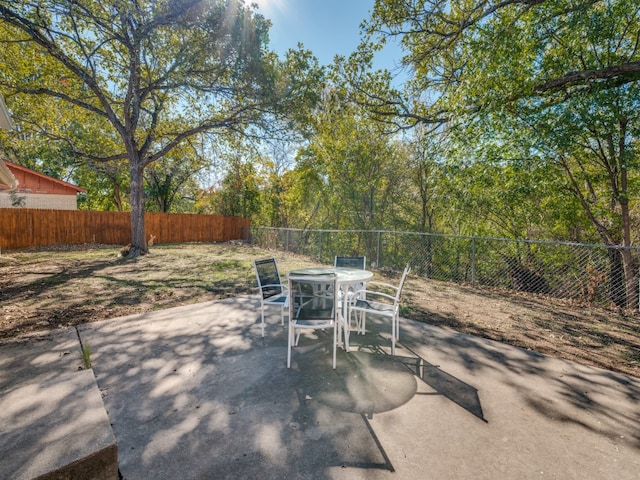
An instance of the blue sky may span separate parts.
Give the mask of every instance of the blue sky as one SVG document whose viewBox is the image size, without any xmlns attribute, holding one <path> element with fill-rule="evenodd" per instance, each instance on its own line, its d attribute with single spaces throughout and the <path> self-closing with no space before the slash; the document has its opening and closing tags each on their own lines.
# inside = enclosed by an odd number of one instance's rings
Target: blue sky
<svg viewBox="0 0 640 480">
<path fill-rule="evenodd" d="M 281 55 L 289 48 L 295 48 L 298 42 L 313 52 L 321 64 L 330 64 L 336 54 L 347 56 L 355 50 L 360 40 L 359 25 L 368 16 L 374 5 L 374 0 L 245 0 L 246 4 L 257 3 L 261 13 L 272 21 L 272 27 L 270 31 L 270 47 Z M 388 46 L 376 60 L 374 67 L 387 68 L 392 72 L 400 62 L 401 52 L 398 47 Z"/>
</svg>

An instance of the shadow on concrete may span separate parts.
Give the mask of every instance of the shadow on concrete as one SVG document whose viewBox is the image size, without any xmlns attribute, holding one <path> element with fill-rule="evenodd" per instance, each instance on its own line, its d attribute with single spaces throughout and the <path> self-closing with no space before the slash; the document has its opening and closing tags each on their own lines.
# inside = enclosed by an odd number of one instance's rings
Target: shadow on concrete
<svg viewBox="0 0 640 480">
<path fill-rule="evenodd" d="M 364 342 L 359 342 L 358 352 L 353 354 L 356 359 L 365 351 L 374 352 L 380 358 L 386 358 L 388 362 L 392 362 L 397 365 L 396 370 L 404 370 L 420 381 L 432 388 L 436 392 L 418 393 L 422 395 L 442 395 L 486 423 L 484 416 L 478 390 L 464 381 L 445 371 L 439 366 L 432 364 L 423 358 L 405 343 L 399 343 L 400 347 L 399 351 L 403 351 L 409 354 L 392 356 L 381 346 L 389 342 L 379 334 L 373 338 L 369 335 L 355 338 L 365 338 Z M 415 388 L 411 396 L 415 395 Z"/>
<path fill-rule="evenodd" d="M 439 367 L 428 362 L 419 356 L 399 359 L 409 369 L 413 371 L 415 375 L 432 388 L 439 394 L 444 396 L 453 402 L 481 420 L 487 422 L 484 416 L 480 399 L 476 388 L 448 373 L 444 371 Z"/>
<path fill-rule="evenodd" d="M 117 447 L 92 370 L 77 369 L 82 365 L 76 329 L 70 328 L 43 334 L 30 336 L 0 344 L 0 459 L 0 478 L 22 480 L 37 478 L 117 478 Z"/>
<path fill-rule="evenodd" d="M 397 357 L 389 355 L 388 324 L 367 322 L 371 332 L 353 339 L 351 354 L 338 349 L 337 370 L 331 368 L 331 334 L 301 339 L 293 353 L 291 370 L 286 368 L 286 330 L 280 325 L 277 311 L 269 319 L 265 338 L 260 337 L 258 298 L 240 297 L 228 301 L 204 303 L 84 325 L 79 328 L 83 343 L 92 346 L 94 371 L 118 444 L 120 469 L 125 480 L 153 479 L 247 478 L 348 479 L 418 478 L 426 471 L 435 478 L 537 478 L 540 472 L 563 479 L 580 472 L 581 478 L 603 478 L 603 472 L 622 478 L 636 478 L 640 455 L 637 443 L 639 420 L 636 399 L 640 385 L 635 379 L 610 378 L 610 373 L 414 322 L 403 322 Z"/>
<path fill-rule="evenodd" d="M 294 353 L 291 370 L 286 368 L 286 333 L 279 323 L 269 322 L 265 339 L 260 337 L 256 314 L 259 310 L 254 298 L 241 298 L 226 302 L 214 302 L 80 326 L 82 341 L 89 344 L 93 352 L 93 366 L 119 446 L 120 470 L 126 480 L 145 478 L 207 478 L 215 472 L 215 478 L 332 478 L 331 470 L 349 469 L 394 471 L 394 467 L 370 420 L 373 415 L 400 407 L 412 398 L 416 390 L 416 379 L 402 364 L 388 356 L 362 352 L 347 354 L 340 349 L 337 370 L 331 368 L 330 342 L 332 335 L 320 332 L 317 338 L 302 338 Z"/>
<path fill-rule="evenodd" d="M 552 421 L 574 426 L 628 445 L 640 450 L 640 409 L 627 407 L 640 401 L 640 380 L 627 375 L 587 366 L 528 350 L 508 346 L 496 341 L 423 324 L 405 323 L 403 346 L 411 345 L 416 351 L 412 353 L 417 356 L 422 352 L 429 352 L 429 357 L 443 364 L 462 367 L 467 375 L 477 378 L 482 390 L 486 392 L 489 384 L 496 384 L 509 389 L 528 409 Z M 473 392 L 467 392 L 466 399 L 473 397 Z M 431 376 L 439 373 L 431 369 Z M 481 412 L 474 407 L 469 411 Z M 492 377 L 499 378 L 498 384 Z"/>
</svg>

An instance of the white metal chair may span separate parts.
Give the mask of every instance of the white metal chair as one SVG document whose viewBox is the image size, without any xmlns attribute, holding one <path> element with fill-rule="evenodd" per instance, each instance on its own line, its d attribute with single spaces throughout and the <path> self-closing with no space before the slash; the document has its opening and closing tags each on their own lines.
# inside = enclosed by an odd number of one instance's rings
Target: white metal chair
<svg viewBox="0 0 640 480">
<path fill-rule="evenodd" d="M 332 328 L 333 332 L 332 346 L 333 350 L 333 370 L 336 366 L 337 324 L 338 306 L 335 295 L 336 289 L 336 275 L 289 275 L 288 286 L 290 294 L 289 311 L 288 349 L 287 356 L 287 368 L 290 368 L 291 360 L 291 351 L 294 346 L 298 346 L 300 335 L 303 330 L 312 330 Z"/>
<path fill-rule="evenodd" d="M 355 269 L 366 270 L 366 256 L 334 256 L 334 268 L 351 268 Z M 366 283 L 359 283 L 355 285 L 350 285 L 346 291 L 339 290 L 338 294 L 338 298 L 341 309 L 343 305 L 343 297 L 346 297 L 346 302 L 350 299 L 354 291 L 362 289 L 366 289 Z M 345 347 L 348 352 L 348 340 L 350 329 L 345 327 Z M 345 313 L 343 321 L 347 322 L 347 316 Z"/>
<path fill-rule="evenodd" d="M 366 268 L 366 256 L 351 257 L 341 256 L 334 256 L 334 267 L 338 268 L 339 267 L 352 268 L 356 269 L 365 270 Z M 362 289 L 366 289 L 366 284 L 360 283 L 354 288 L 350 287 L 350 291 L 346 292 L 348 298 L 354 290 Z M 342 301 L 341 295 L 338 300 Z"/>
<path fill-rule="evenodd" d="M 367 269 L 366 268 L 366 256 L 351 257 L 339 256 L 335 256 L 334 261 L 334 267 L 340 267 L 355 268 L 363 270 Z"/>
<path fill-rule="evenodd" d="M 391 285 L 386 283 L 372 281 L 368 283 L 366 289 L 359 290 L 354 293 L 349 300 L 348 309 L 348 321 L 350 325 L 353 313 L 357 314 L 356 323 L 356 329 L 363 335 L 365 331 L 366 314 L 374 314 L 389 318 L 391 319 L 392 333 L 391 337 L 392 349 L 392 355 L 395 355 L 395 346 L 396 340 L 399 340 L 399 318 L 400 296 L 406 278 L 410 270 L 409 264 L 405 268 L 398 286 Z M 376 288 L 376 290 L 371 290 L 371 288 Z"/>
<path fill-rule="evenodd" d="M 280 307 L 281 313 L 281 324 L 284 325 L 284 314 L 285 310 L 288 306 L 288 285 L 282 284 L 275 258 L 269 258 L 271 259 L 259 260 L 254 261 L 254 267 L 258 284 L 258 289 L 260 290 L 262 334 L 264 338 L 265 324 L 265 307 L 271 305 Z"/>
</svg>

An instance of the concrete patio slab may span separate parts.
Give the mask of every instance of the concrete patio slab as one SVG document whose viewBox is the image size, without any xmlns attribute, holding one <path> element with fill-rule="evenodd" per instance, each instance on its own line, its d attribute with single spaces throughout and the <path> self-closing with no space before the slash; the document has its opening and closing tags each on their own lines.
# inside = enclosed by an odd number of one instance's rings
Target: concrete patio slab
<svg viewBox="0 0 640 480">
<path fill-rule="evenodd" d="M 118 479 L 117 447 L 93 372 L 83 369 L 77 331 L 73 328 L 19 339 L 0 345 L 0 479 L 79 479 L 114 480 Z"/>
<path fill-rule="evenodd" d="M 66 328 L 48 332 L 22 336 L 3 341 L 0 345 L 0 392 L 28 381 L 42 381 L 55 378 L 62 372 L 76 372 L 83 364 L 78 335 L 75 328 Z"/>
<path fill-rule="evenodd" d="M 303 338 L 294 352 L 291 370 L 286 368 L 286 333 L 275 310 L 269 319 L 265 338 L 261 338 L 257 298 L 242 297 L 219 302 L 209 302 L 80 326 L 81 339 L 92 346 L 94 371 L 118 443 L 120 470 L 125 480 L 154 479 L 256 478 L 291 479 L 527 479 L 540 478 L 577 479 L 637 479 L 640 466 L 640 379 L 589 367 L 403 319 L 395 358 L 389 354 L 389 326 L 369 318 L 367 335 L 351 337 L 352 352 L 339 349 L 337 370 L 331 370 L 330 334 L 319 333 L 317 338 Z"/>
</svg>

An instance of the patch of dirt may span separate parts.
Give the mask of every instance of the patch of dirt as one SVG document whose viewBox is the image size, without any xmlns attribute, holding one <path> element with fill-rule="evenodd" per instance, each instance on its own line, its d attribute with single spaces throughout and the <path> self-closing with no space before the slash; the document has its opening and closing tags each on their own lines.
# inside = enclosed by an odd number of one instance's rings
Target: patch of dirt
<svg viewBox="0 0 640 480">
<path fill-rule="evenodd" d="M 640 337 L 639 333 L 640 315 L 623 311 L 603 309 L 547 297 L 481 289 L 441 282 L 410 279 L 407 286 L 402 315 L 413 319 L 494 340 L 538 352 L 640 377 Z"/>
<path fill-rule="evenodd" d="M 47 330 L 187 304 L 256 292 L 252 260 L 276 256 L 281 272 L 318 264 L 309 258 L 281 252 L 272 252 L 254 247 L 235 244 L 182 244 L 153 246 L 148 255 L 132 259 L 118 258 L 120 247 L 93 245 L 77 247 L 60 246 L 9 252 L 0 254 L 0 340 L 39 330 Z M 409 277 L 403 297 L 401 316 L 587 364 L 640 377 L 640 314 L 608 310 L 536 296 L 497 291 Z M 376 279 L 397 283 L 397 275 L 376 272 Z"/>
</svg>

